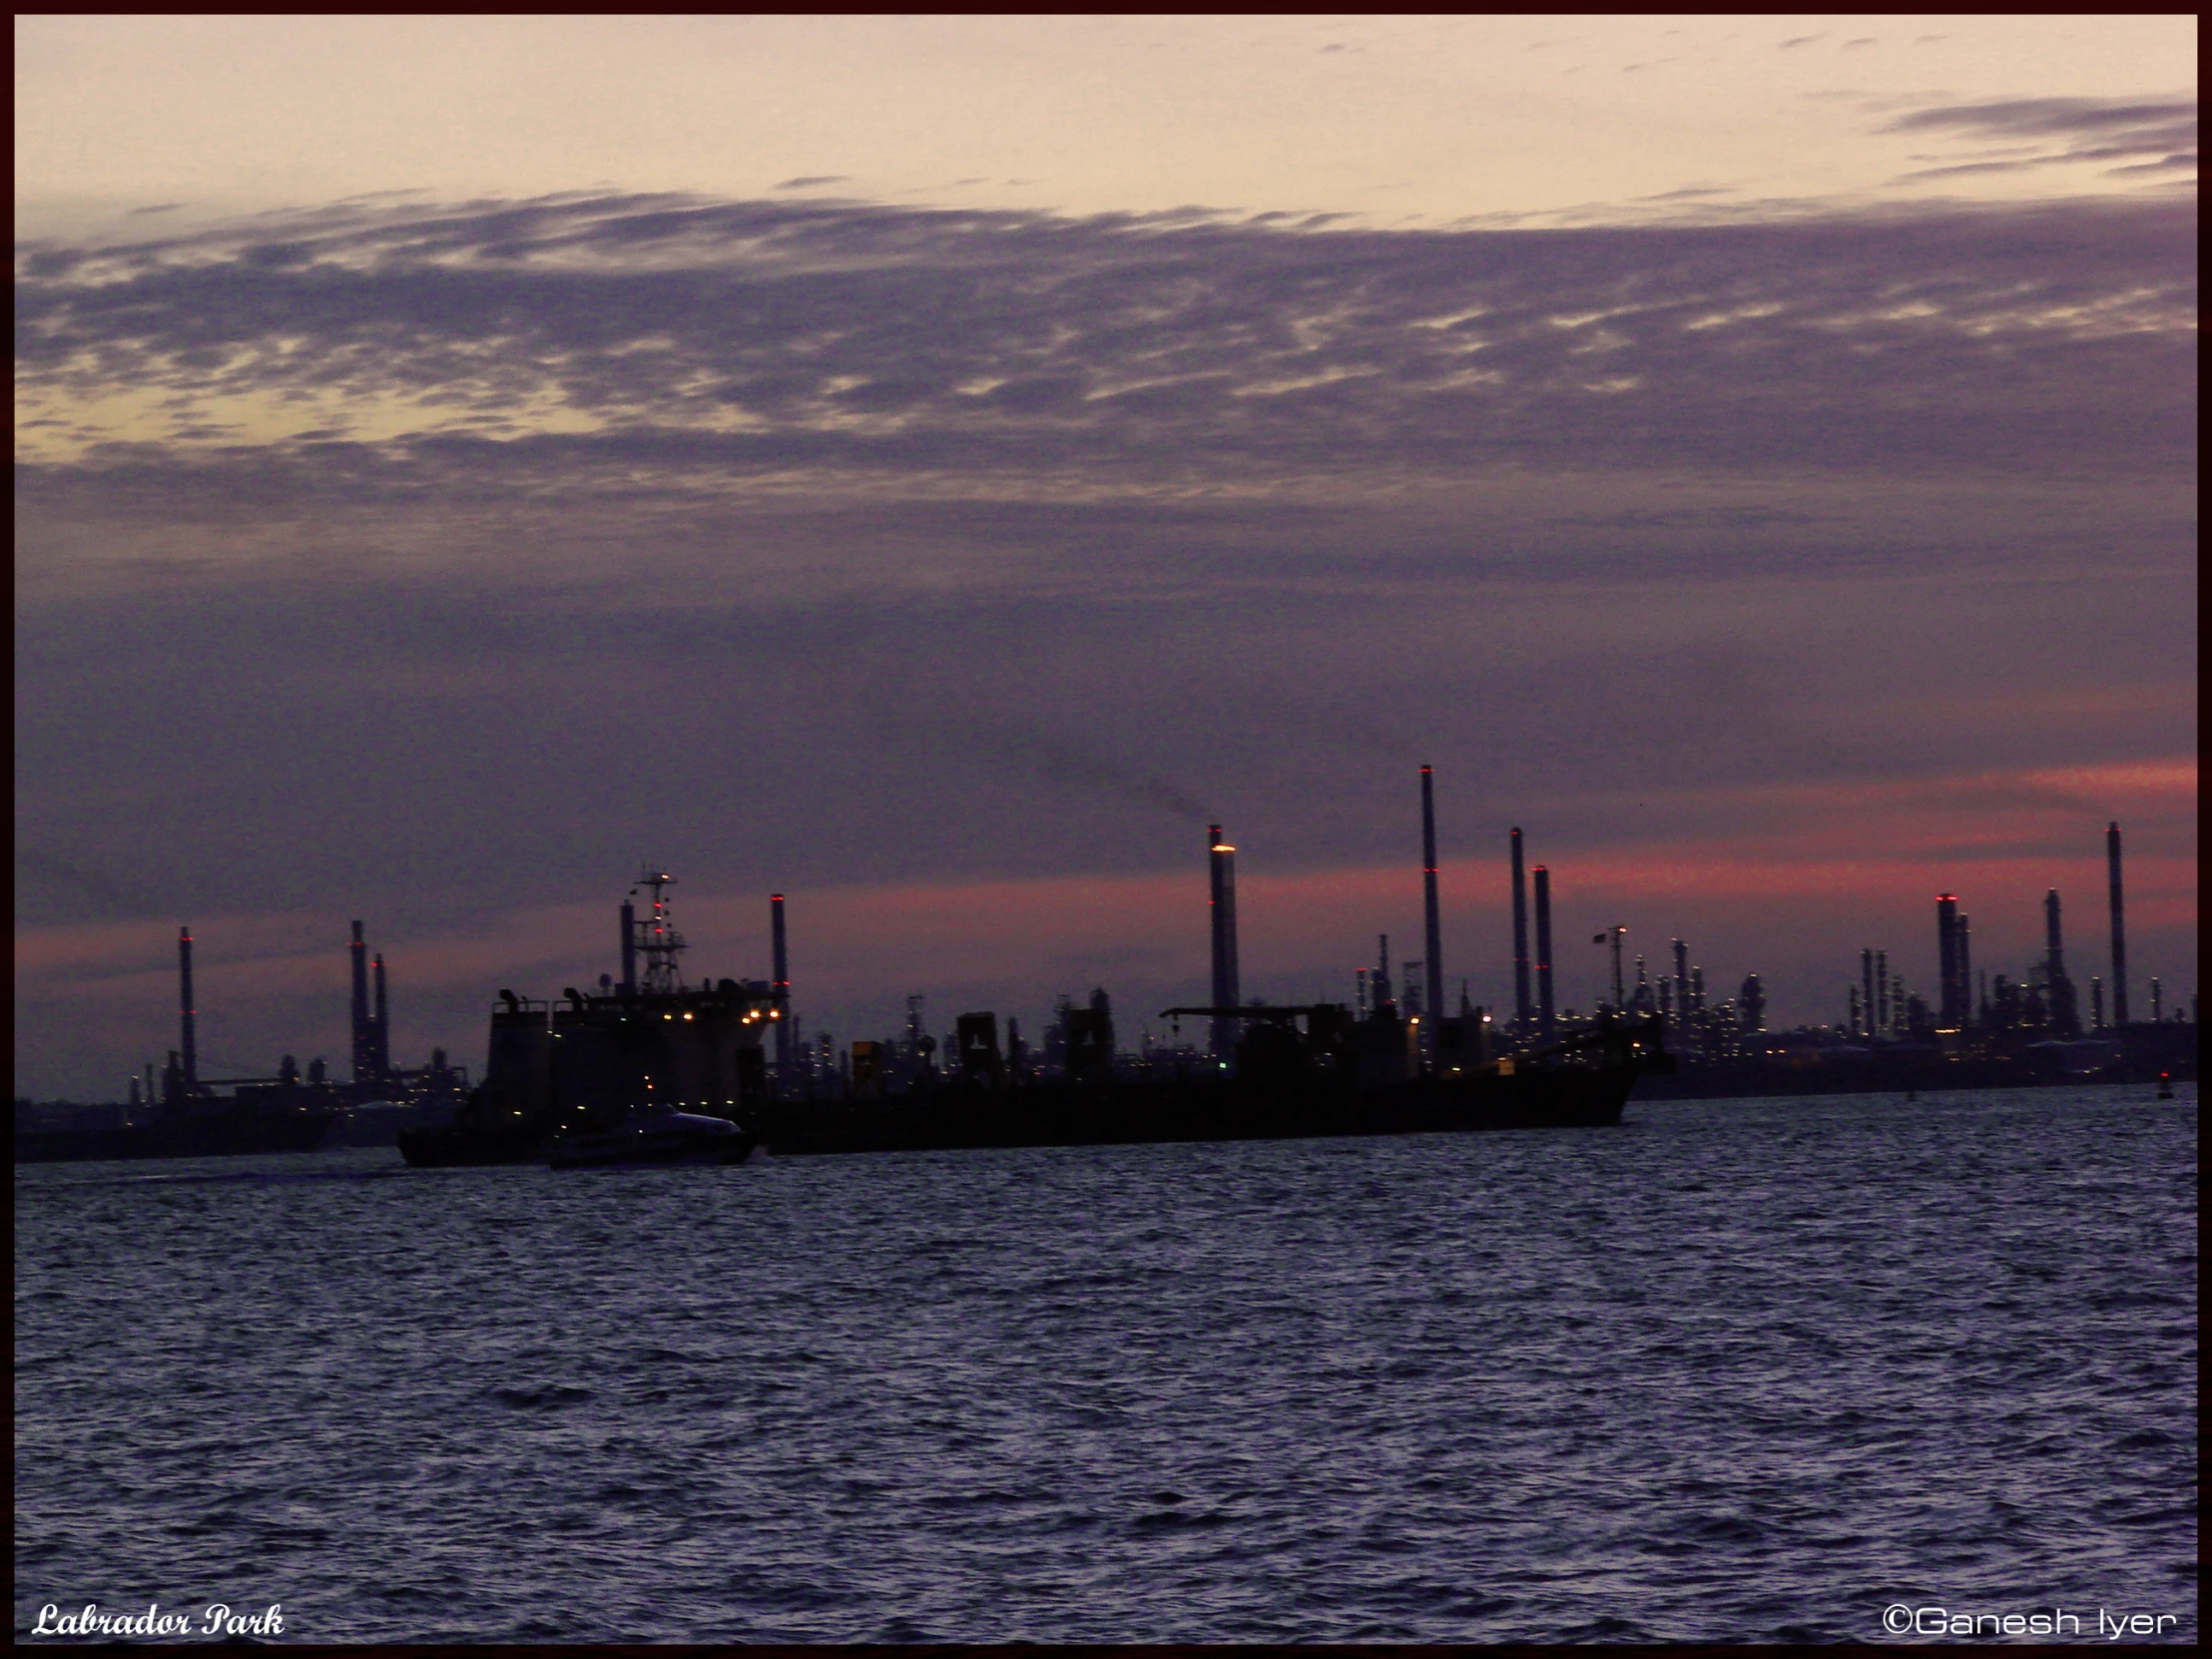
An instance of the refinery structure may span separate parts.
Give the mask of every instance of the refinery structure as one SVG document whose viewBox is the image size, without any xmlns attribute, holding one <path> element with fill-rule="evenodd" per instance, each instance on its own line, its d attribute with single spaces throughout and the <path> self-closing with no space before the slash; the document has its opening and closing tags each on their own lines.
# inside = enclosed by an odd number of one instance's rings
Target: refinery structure
<svg viewBox="0 0 2212 1659">
<path fill-rule="evenodd" d="M 1733 996 L 1712 995 L 1684 937 L 1628 958 L 1628 928 L 1616 925 L 1591 937 L 1609 950 L 1611 993 L 1586 1012 L 1559 1005 L 1551 866 L 1530 862 L 1522 829 L 1510 830 L 1504 862 L 1512 941 L 1510 1007 L 1490 1009 L 1447 994 L 1432 770 L 1419 768 L 1423 957 L 1392 964 L 1389 934 L 1379 934 L 1372 966 L 1353 969 L 1343 1018 L 1361 1027 L 1385 1018 L 1402 1025 L 1413 1076 L 1549 1050 L 1591 1028 L 1640 1021 L 1662 1031 L 1679 1069 L 1653 1080 L 1655 1094 L 1809 1092 L 1892 1086 L 1972 1086 L 2194 1070 L 2196 1006 L 2169 1009 L 2156 977 L 2138 1001 L 2127 968 L 2121 827 L 2107 826 L 2108 972 L 2079 981 L 2068 967 L 2060 892 L 2043 896 L 2043 952 L 2016 975 L 1975 965 L 1970 918 L 1957 892 L 1934 894 L 1935 983 L 1910 985 L 1886 945 L 1867 944 L 1842 987 L 1835 1023 L 1770 1032 L 1761 975 L 1746 974 Z M 851 1041 L 801 1024 L 795 998 L 785 893 L 770 894 L 768 976 L 685 985 L 667 871 L 648 865 L 620 905 L 616 963 L 589 993 L 570 986 L 557 1005 L 499 993 L 486 1083 L 496 1091 L 500 1044 L 525 1026 L 545 1032 L 549 1055 L 566 1026 L 572 1071 L 583 1032 L 644 997 L 706 996 L 680 1018 L 744 1036 L 695 1093 L 703 1110 L 744 1100 L 860 1098 L 913 1091 L 963 1077 L 1015 1088 L 1081 1078 L 1236 1073 L 1261 1025 L 1275 1031 L 1280 1011 L 1245 1001 L 1239 957 L 1235 846 L 1218 823 L 1207 827 L 1209 997 L 1204 1005 L 1141 1018 L 1133 1046 L 1105 987 L 1058 999 L 1034 1043 L 994 1010 L 963 1010 L 940 1038 L 927 1027 L 925 993 L 908 993 L 902 1028 Z M 94 1110 L 99 1128 L 215 1121 L 282 1123 L 296 1139 L 311 1119 L 335 1142 L 388 1142 L 401 1128 L 446 1122 L 472 1095 L 468 1071 L 435 1048 L 417 1068 L 394 1065 L 387 966 L 351 922 L 348 1075 L 336 1079 L 320 1056 L 303 1067 L 287 1053 L 269 1076 L 206 1078 L 198 1050 L 191 929 L 179 929 L 179 1046 L 129 1079 L 129 1100 Z M 1317 1032 L 1336 1017 L 1316 1012 L 1305 1023 Z"/>
</svg>

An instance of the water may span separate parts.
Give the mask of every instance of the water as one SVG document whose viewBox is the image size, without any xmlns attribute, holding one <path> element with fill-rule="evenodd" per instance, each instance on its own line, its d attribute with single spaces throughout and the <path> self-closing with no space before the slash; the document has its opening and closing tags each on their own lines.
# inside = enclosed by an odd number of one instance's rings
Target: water
<svg viewBox="0 0 2212 1659">
<path fill-rule="evenodd" d="M 1298 1143 L 894 1155 L 652 1172 L 406 1171 L 389 1152 L 17 1171 L 16 1613 L 27 1633 L 42 1602 L 118 1611 L 282 1604 L 287 1640 L 1877 1640 L 1884 1606 L 2176 1613 L 2194 1634 L 2195 1090 L 2160 1104 L 2146 1087 L 1781 1101 L 1634 1103 L 1622 1130 Z"/>
</svg>

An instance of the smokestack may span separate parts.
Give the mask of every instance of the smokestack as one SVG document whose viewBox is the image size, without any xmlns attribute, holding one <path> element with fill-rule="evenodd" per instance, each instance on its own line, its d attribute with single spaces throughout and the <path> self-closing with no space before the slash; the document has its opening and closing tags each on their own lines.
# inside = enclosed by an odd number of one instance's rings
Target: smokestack
<svg viewBox="0 0 2212 1659">
<path fill-rule="evenodd" d="M 1440 914 L 1431 768 L 1425 765 L 1420 768 L 1424 876 L 1424 903 L 1427 995 L 1424 1000 L 1427 1018 L 1424 1029 L 1432 1033 L 1435 1021 L 1443 1016 L 1443 974 L 1440 959 Z"/>
<path fill-rule="evenodd" d="M 2108 824 L 2106 838 L 2108 870 L 2111 943 L 2111 995 L 2114 1027 L 2124 1027 L 2129 1021 L 2122 879 L 2122 849 L 2121 832 L 2115 820 Z"/>
<path fill-rule="evenodd" d="M 1212 948 L 1212 1003 L 1217 1009 L 1240 1006 L 1234 883 L 1234 846 L 1225 840 L 1221 825 L 1209 826 L 1211 942 Z M 1210 1045 L 1214 1058 L 1224 1063 L 1232 1062 L 1241 1023 L 1232 1017 L 1216 1017 L 1211 1024 Z"/>
<path fill-rule="evenodd" d="M 179 940 L 181 1035 L 181 1058 L 180 1073 L 185 1089 L 190 1090 L 197 1082 L 196 1014 L 193 981 L 193 940 L 188 926 L 181 926 Z"/>
<path fill-rule="evenodd" d="M 2063 955 L 2060 896 L 2056 888 L 2047 889 L 2045 902 L 2046 922 L 2046 972 L 2052 1022 L 2060 1036 L 2078 1036 L 2080 1027 L 2075 991 L 2065 969 Z"/>
<path fill-rule="evenodd" d="M 1973 981 L 1970 954 L 1970 918 L 1961 912 L 1956 919 L 1954 934 L 1954 948 L 1961 1026 L 1972 1023 L 1974 1018 L 1973 997 Z"/>
<path fill-rule="evenodd" d="M 620 907 L 621 943 L 621 961 L 620 991 L 626 995 L 635 994 L 637 986 L 636 972 L 637 930 L 634 904 L 626 898 Z"/>
<path fill-rule="evenodd" d="M 1512 909 L 1516 1024 L 1524 1029 L 1531 1016 L 1530 972 L 1525 885 L 1523 866 L 1523 841 L 1521 829 L 1515 828 L 1510 831 Z"/>
<path fill-rule="evenodd" d="M 1552 1036 L 1555 1024 L 1551 946 L 1550 880 L 1547 866 L 1539 865 L 1533 869 L 1535 913 L 1535 969 L 1537 988 L 1537 1013 L 1540 1036 L 1547 1039 Z"/>
<path fill-rule="evenodd" d="M 351 1029 L 350 1058 L 352 1080 L 357 1083 L 367 1081 L 371 1070 L 371 1037 L 366 946 L 364 942 L 362 921 L 355 919 L 351 921 L 351 936 L 349 948 L 351 977 L 350 1024 Z"/>
<path fill-rule="evenodd" d="M 785 895 L 776 893 L 771 895 L 773 992 L 778 1016 L 775 1047 L 776 1065 L 780 1078 L 788 1077 L 792 1069 L 793 1038 L 790 1008 L 790 985 L 786 925 Z"/>
<path fill-rule="evenodd" d="M 374 1008 L 369 1060 L 379 1085 L 388 1077 L 390 1066 L 389 1019 L 385 966 L 379 951 L 373 958 L 372 967 Z"/>
<path fill-rule="evenodd" d="M 1936 898 L 1939 966 L 1939 1026 L 1955 1029 L 1964 1023 L 1959 1010 L 1962 1003 L 1957 947 L 1957 902 L 1954 894 L 1938 894 Z"/>
</svg>

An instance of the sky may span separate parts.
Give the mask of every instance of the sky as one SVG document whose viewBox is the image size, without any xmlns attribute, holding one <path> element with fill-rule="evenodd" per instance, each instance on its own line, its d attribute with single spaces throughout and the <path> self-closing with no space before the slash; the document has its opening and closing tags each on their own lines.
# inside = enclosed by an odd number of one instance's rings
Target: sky
<svg viewBox="0 0 2212 1659">
<path fill-rule="evenodd" d="M 2195 20 L 2044 17 L 1389 19 L 19 18 L 17 22 L 17 1092 L 97 1098 L 174 1043 L 174 935 L 194 926 L 206 1073 L 268 1073 L 281 1051 L 343 1059 L 347 921 L 391 962 L 395 1059 L 481 1061 L 483 1009 L 500 986 L 546 995 L 614 967 L 617 906 L 643 862 L 671 868 L 693 973 L 767 976 L 767 893 L 789 893 L 798 1015 L 845 1040 L 888 1032 L 920 991 L 935 1029 L 972 1007 L 1039 1021 L 1056 995 L 1109 987 L 1126 1028 L 1205 989 L 1207 823 L 1238 842 L 1245 989 L 1275 998 L 1347 997 L 1382 933 L 1419 953 L 1418 766 L 1436 767 L 1447 980 L 1492 1007 L 1511 993 L 1505 831 L 1554 871 L 1562 1002 L 1589 1005 L 1614 923 L 1655 963 L 1683 936 L 1716 994 L 1760 973 L 1774 1024 L 1836 1019 L 1863 946 L 1932 987 L 1936 891 L 1959 894 L 1981 968 L 2020 974 L 2040 947 L 2044 890 L 2061 889 L 2073 976 L 2105 972 L 2102 829 L 2127 832 L 2132 998 L 2195 992 Z"/>
</svg>

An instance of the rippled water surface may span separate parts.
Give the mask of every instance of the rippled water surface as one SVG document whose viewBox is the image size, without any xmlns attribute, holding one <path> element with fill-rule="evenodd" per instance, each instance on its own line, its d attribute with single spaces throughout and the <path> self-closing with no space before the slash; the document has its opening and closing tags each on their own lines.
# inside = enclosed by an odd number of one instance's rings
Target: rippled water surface
<svg viewBox="0 0 2212 1659">
<path fill-rule="evenodd" d="M 784 1160 L 672 1172 L 406 1171 L 390 1152 L 17 1170 L 16 1601 L 21 1632 L 42 1605 L 283 1606 L 288 1636 L 327 1640 L 1876 1639 L 1886 1604 L 2177 1612 L 2194 1634 L 2195 1088 L 2161 1104 L 2144 1088 L 1632 1105 L 1620 1130 Z"/>
</svg>

